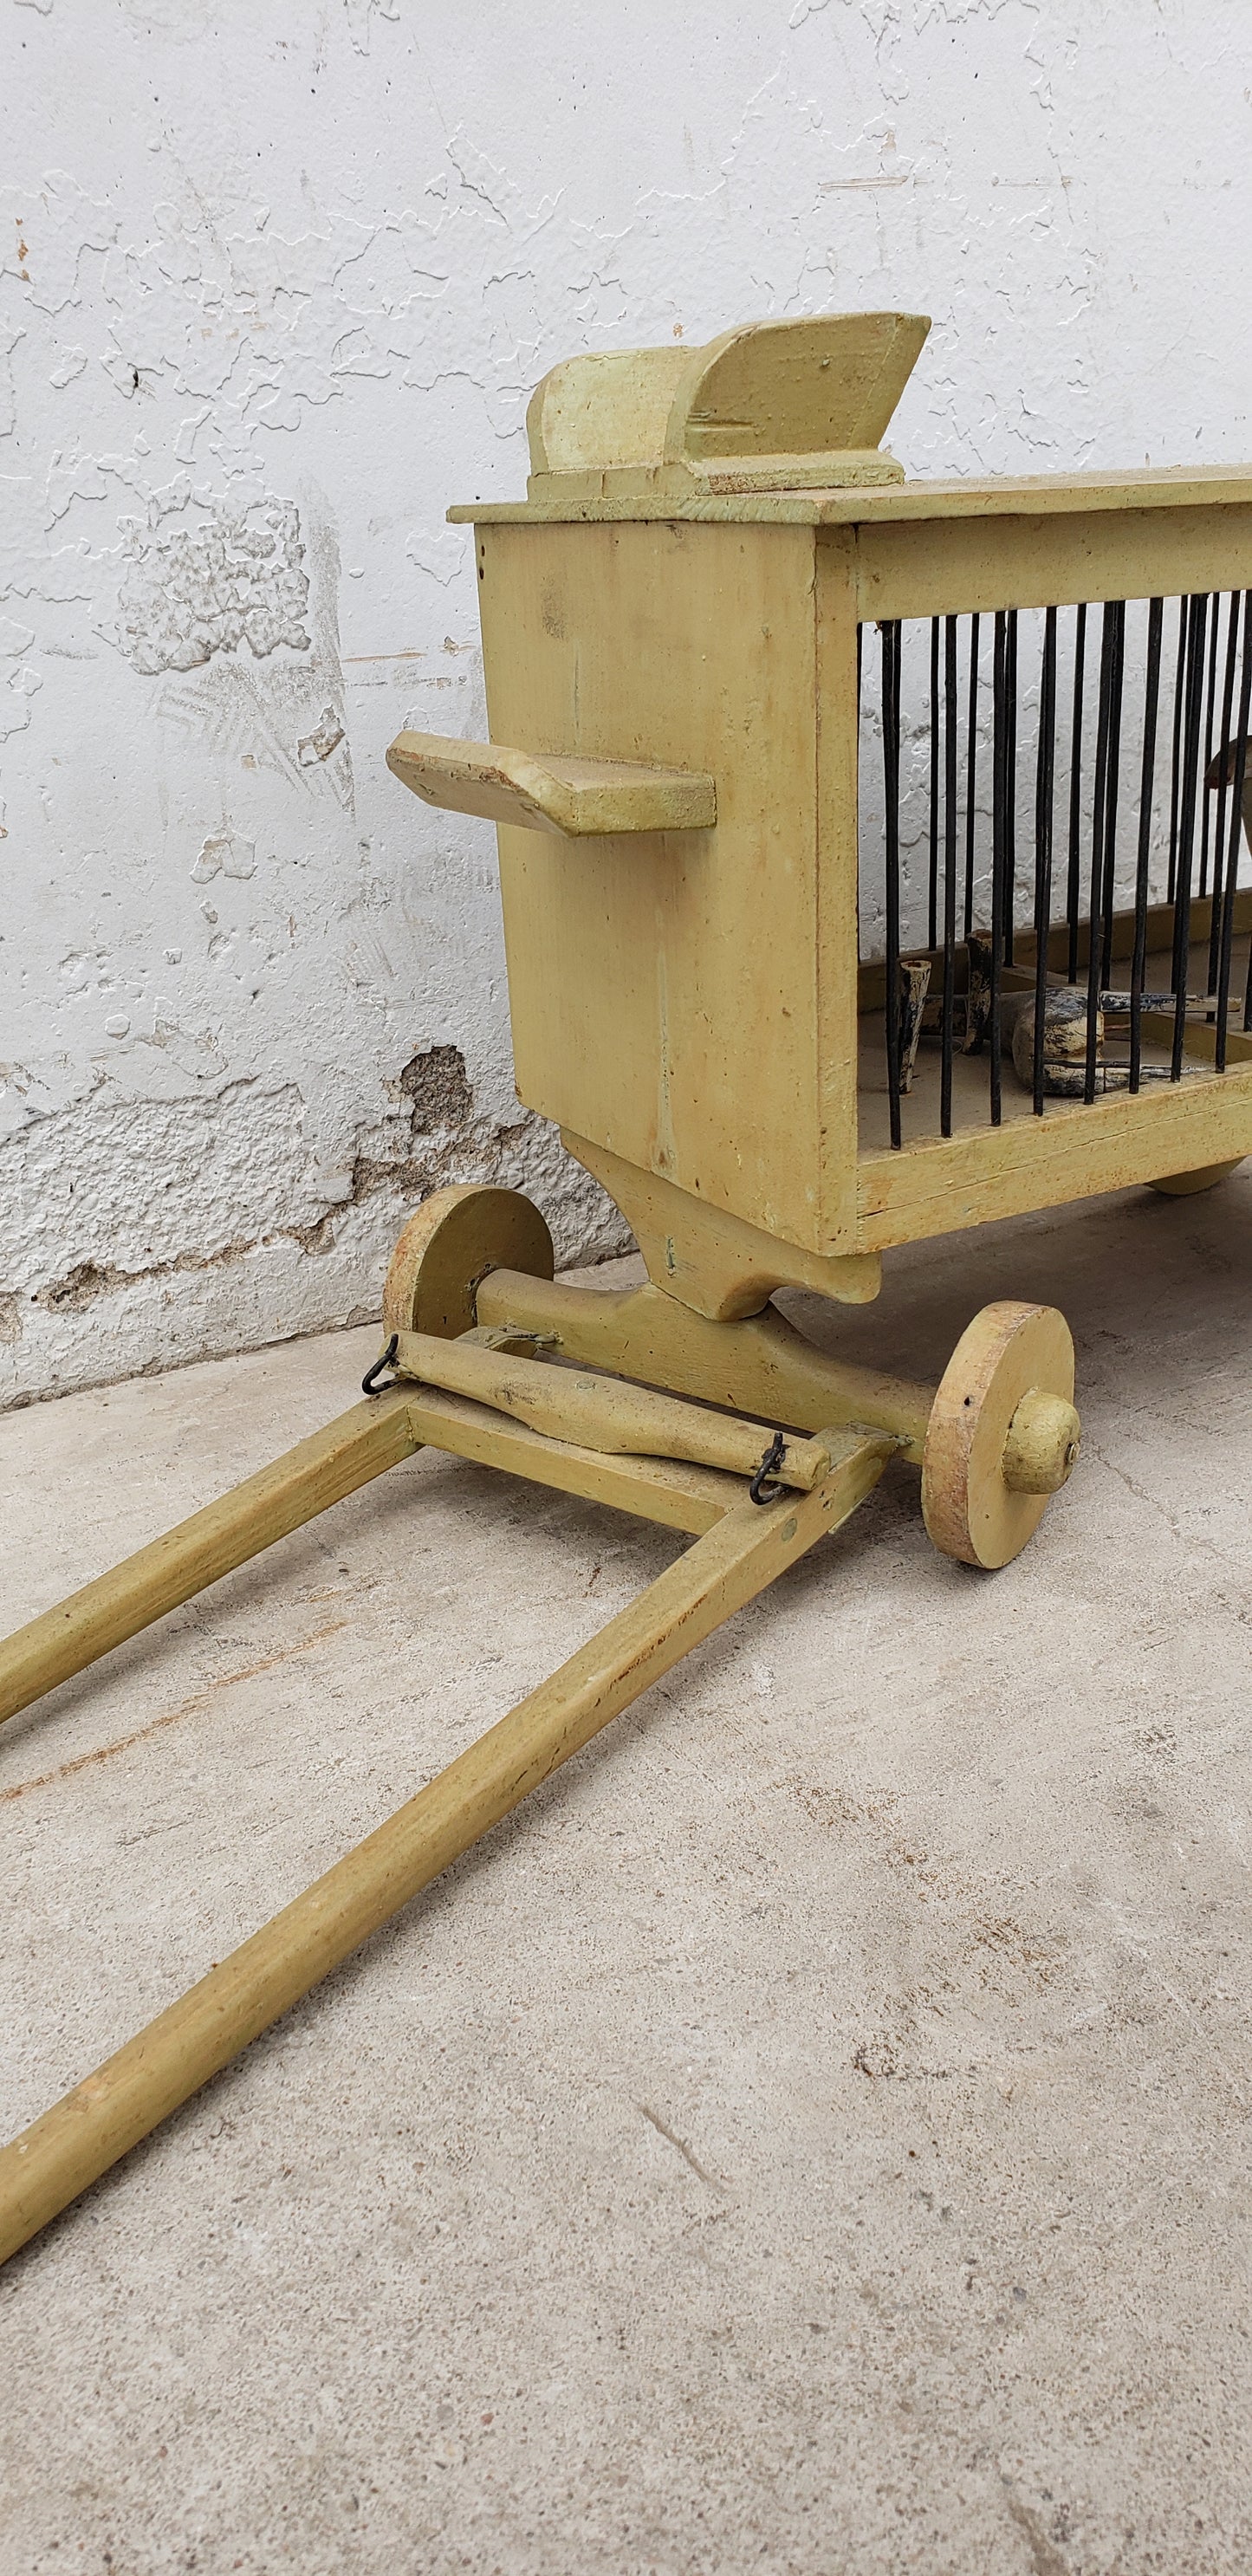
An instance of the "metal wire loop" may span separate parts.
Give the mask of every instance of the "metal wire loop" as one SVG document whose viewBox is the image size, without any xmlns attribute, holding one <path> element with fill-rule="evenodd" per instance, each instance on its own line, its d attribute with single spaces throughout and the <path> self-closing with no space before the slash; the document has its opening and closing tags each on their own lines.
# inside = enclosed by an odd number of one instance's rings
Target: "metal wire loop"
<svg viewBox="0 0 1252 2576">
<path fill-rule="evenodd" d="M 780 1430 L 774 1436 L 749 1484 L 749 1495 L 752 1503 L 763 1506 L 775 1500 L 785 1489 L 781 1483 L 768 1483 L 782 1462 L 786 1451 L 786 1439 Z"/>
<path fill-rule="evenodd" d="M 379 1382 L 383 1371 L 393 1364 L 400 1344 L 398 1334 L 393 1334 L 384 1350 L 366 1373 L 361 1381 L 362 1393 L 366 1396 L 373 1396 L 384 1391 Z"/>
</svg>

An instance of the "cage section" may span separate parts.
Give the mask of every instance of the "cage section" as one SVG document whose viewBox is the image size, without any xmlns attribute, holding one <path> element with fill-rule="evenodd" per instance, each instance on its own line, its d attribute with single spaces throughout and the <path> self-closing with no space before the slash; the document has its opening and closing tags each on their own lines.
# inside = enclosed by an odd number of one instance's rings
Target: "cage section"
<svg viewBox="0 0 1252 2576">
<path fill-rule="evenodd" d="M 860 959 L 858 1113 L 862 1156 L 1167 1086 L 1190 1086 L 1252 1059 L 1252 771 L 1247 748 L 1252 678 L 1252 593 L 1235 591 L 897 620 L 858 627 Z"/>
</svg>

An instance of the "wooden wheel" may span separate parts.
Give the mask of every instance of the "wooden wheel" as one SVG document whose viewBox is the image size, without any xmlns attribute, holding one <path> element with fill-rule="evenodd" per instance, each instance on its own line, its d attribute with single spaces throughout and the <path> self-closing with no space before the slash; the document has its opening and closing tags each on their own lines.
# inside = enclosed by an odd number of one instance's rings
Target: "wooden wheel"
<svg viewBox="0 0 1252 2576">
<path fill-rule="evenodd" d="M 554 1277 L 554 1254 L 549 1230 L 541 1214 L 524 1194 L 509 1188 L 468 1185 L 442 1188 L 425 1200 L 401 1231 L 388 1270 L 383 1299 L 384 1333 L 415 1331 L 451 1338 L 475 1327 L 475 1292 L 489 1271 L 507 1267 L 548 1281 Z"/>
<path fill-rule="evenodd" d="M 993 1570 L 1019 1555 L 1039 1523 L 1050 1495 L 1065 1482 L 1077 1458 L 1081 1426 L 1072 1404 L 1075 1355 L 1065 1318 L 1054 1308 L 1002 1300 L 979 1311 L 959 1340 L 936 1394 L 925 1441 L 922 1470 L 922 1508 L 927 1531 L 941 1554 Z"/>
<path fill-rule="evenodd" d="M 1159 1193 L 1170 1196 L 1185 1196 L 1206 1191 L 1215 1186 L 1237 1169 L 1244 1157 L 1237 1157 L 1190 1171 L 1155 1179 L 1148 1185 Z"/>
</svg>

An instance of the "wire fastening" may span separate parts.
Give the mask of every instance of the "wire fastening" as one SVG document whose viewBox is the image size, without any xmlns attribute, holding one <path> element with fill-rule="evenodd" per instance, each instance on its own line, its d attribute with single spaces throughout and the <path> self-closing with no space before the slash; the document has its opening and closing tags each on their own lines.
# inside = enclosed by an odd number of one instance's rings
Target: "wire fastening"
<svg viewBox="0 0 1252 2576">
<path fill-rule="evenodd" d="M 392 1365 L 398 1353 L 399 1339 L 398 1334 L 393 1334 L 384 1350 L 366 1373 L 361 1382 L 362 1393 L 366 1396 L 373 1396 L 384 1391 L 379 1382 L 384 1371 Z"/>
<path fill-rule="evenodd" d="M 749 1484 L 749 1497 L 754 1504 L 763 1506 L 775 1500 L 785 1489 L 781 1483 L 766 1483 L 781 1465 L 786 1454 L 786 1442 L 783 1432 L 777 1431 Z"/>
</svg>

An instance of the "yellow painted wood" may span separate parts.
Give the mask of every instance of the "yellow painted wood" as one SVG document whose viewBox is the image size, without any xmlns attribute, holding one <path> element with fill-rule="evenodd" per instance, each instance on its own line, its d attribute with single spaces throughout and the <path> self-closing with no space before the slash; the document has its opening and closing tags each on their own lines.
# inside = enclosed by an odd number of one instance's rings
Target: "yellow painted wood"
<svg viewBox="0 0 1252 2576">
<path fill-rule="evenodd" d="M 1071 1401 L 1032 1385 L 1023 1395 L 1012 1415 L 1001 1456 L 1001 1475 L 1009 1492 L 1047 1496 L 1062 1489 L 1077 1462 L 1081 1433 L 1080 1419 Z"/>
<path fill-rule="evenodd" d="M 774 1308 L 741 1322 L 711 1322 L 649 1283 L 631 1289 L 590 1291 L 500 1268 L 483 1279 L 477 1293 L 477 1316 L 488 1325 L 554 1336 L 560 1355 L 683 1393 L 813 1431 L 830 1422 L 875 1424 L 900 1440 L 900 1454 L 920 1466 L 934 1388 L 830 1356 L 819 1350 Z"/>
<path fill-rule="evenodd" d="M 1181 1197 L 1205 1193 L 1228 1177 L 1238 1168 L 1244 1157 L 1236 1156 L 1214 1164 L 1170 1175 L 1158 1176 L 1149 1185 L 1164 1196 Z"/>
<path fill-rule="evenodd" d="M 1074 515 L 1252 506 L 1252 464 L 1185 466 L 1018 477 L 910 478 L 872 488 L 716 493 L 596 493 L 549 491 L 526 500 L 456 505 L 447 511 L 449 522 L 482 525 L 618 524 L 630 520 L 665 519 L 716 524 L 831 527 L 929 523 L 950 520 L 1036 519 Z"/>
<path fill-rule="evenodd" d="M 841 1303 L 864 1304 L 878 1295 L 882 1270 L 878 1255 L 853 1252 L 828 1256 L 810 1251 L 726 1211 L 564 1128 L 561 1141 L 597 1178 L 627 1218 L 651 1278 L 674 1300 L 711 1319 L 733 1319 L 760 1312 L 777 1286 L 807 1287 Z M 845 1047 L 830 1058 L 830 1088 L 844 1091 L 845 1121 L 829 1131 L 844 1149 L 828 1158 L 836 1183 L 847 1188 L 851 1211 L 842 1232 L 851 1233 L 856 1223 L 855 1089 L 846 1077 L 849 1066 L 855 1076 L 855 1059 Z"/>
<path fill-rule="evenodd" d="M 708 829 L 716 820 L 715 782 L 708 774 L 639 763 L 547 755 L 540 760 L 528 751 L 403 731 L 386 751 L 388 769 L 427 804 L 566 838 Z"/>
<path fill-rule="evenodd" d="M 587 354 L 564 361 L 539 384 L 528 408 L 532 494 L 535 498 L 726 491 L 756 491 L 828 485 L 875 485 L 902 480 L 902 470 L 880 443 L 930 327 L 928 318 L 892 312 L 861 312 L 737 326 L 704 346 Z"/>
<path fill-rule="evenodd" d="M 685 1460 L 744 1476 L 754 1475 L 774 1437 L 773 1427 L 723 1415 L 620 1379 L 562 1367 L 466 1342 L 401 1331 L 393 1366 L 403 1377 L 469 1397 L 514 1418 L 546 1436 L 608 1453 Z M 773 1476 L 795 1489 L 810 1491 L 829 1470 L 829 1456 L 818 1441 L 791 1437 Z"/>
<path fill-rule="evenodd" d="M 1078 1454 L 1079 1426 L 1073 1411 L 1074 1350 L 1066 1319 L 1055 1309 L 1005 1299 L 982 1309 L 961 1336 L 937 1391 L 931 1413 L 922 1468 L 922 1508 L 928 1534 L 942 1554 L 989 1570 L 1012 1562 L 1035 1532 L 1051 1493 L 1065 1480 Z M 1052 1441 L 1045 1430 L 1042 1452 L 1032 1459 L 1034 1420 L 1029 1402 L 1016 1441 L 1012 1429 L 1024 1400 L 1039 1394 L 1058 1398 L 1067 1415 L 1059 1463 L 1051 1454 Z M 1033 1464 L 1043 1481 L 1023 1486 Z M 1006 1456 L 1015 1481 L 1005 1478 Z"/>
<path fill-rule="evenodd" d="M 998 520 L 993 527 L 971 518 L 938 519 L 928 524 L 865 525 L 859 529 L 857 553 L 860 613 L 864 620 L 885 620 L 1064 603 L 1224 590 L 1252 584 L 1252 504 L 1227 501 L 1177 510 L 1074 511 Z"/>
<path fill-rule="evenodd" d="M 825 1256 L 865 1249 L 858 1242 L 857 1167 L 859 1051 L 857 982 L 859 878 L 858 568 L 855 538 L 841 531 L 817 548 L 814 565 L 815 685 L 817 728 L 817 851 L 813 925 L 820 1137 L 816 1180 L 819 1220 L 817 1250 Z"/>
<path fill-rule="evenodd" d="M 0 2261 L 17 2250 L 331 1971 L 685 1654 L 856 1508 L 882 1472 L 884 1444 L 831 1432 L 832 1470 L 816 1490 L 757 1508 L 745 1501 L 693 1545 L 637 1600 L 378 1829 L 0 2152 Z"/>
<path fill-rule="evenodd" d="M 1252 1067 L 1240 1065 L 1223 1075 L 1153 1086 L 1136 1096 L 1113 1094 L 1089 1104 L 1056 1102 L 1041 1120 L 1025 1114 L 996 1129 L 968 1129 L 953 1136 L 862 1157 L 859 1186 L 862 1242 L 875 1250 L 955 1230 L 1241 1157 L 1252 1150 Z"/>
<path fill-rule="evenodd" d="M 544 1435 L 490 1408 L 449 1393 L 416 1388 L 410 1383 L 406 1388 L 410 1426 L 415 1442 L 676 1530 L 701 1536 L 744 1497 L 743 1476 L 677 1460 L 594 1451 Z"/>
<path fill-rule="evenodd" d="M 203 1589 L 412 1453 L 415 1446 L 405 1394 L 396 1391 L 363 1401 L 273 1463 L 0 1643 L 0 1721 L 9 1717 Z"/>
<path fill-rule="evenodd" d="M 520 1191 L 474 1184 L 448 1186 L 435 1192 L 420 1205 L 401 1231 L 390 1261 L 383 1292 L 383 1336 L 410 1330 L 453 1337 L 471 1330 L 476 1323 L 475 1290 L 488 1271 L 500 1265 L 552 1279 L 555 1259 L 549 1230 L 537 1207 Z"/>
<path fill-rule="evenodd" d="M 500 527 L 479 533 L 479 591 L 491 732 L 501 739 L 598 758 L 641 759 L 706 771 L 717 779 L 718 821 L 712 834 L 566 843 L 502 825 L 498 834 L 517 1088 L 526 1104 L 596 1146 L 767 1233 L 822 1255 L 859 1249 L 823 1224 L 821 1166 L 825 1152 L 847 1158 L 853 1138 L 825 1132 L 828 1051 L 852 1042 L 832 1029 L 813 965 L 819 854 L 817 642 L 811 531 L 639 525 L 620 527 Z M 847 702 L 828 721 L 851 727 L 855 708 Z"/>
</svg>

